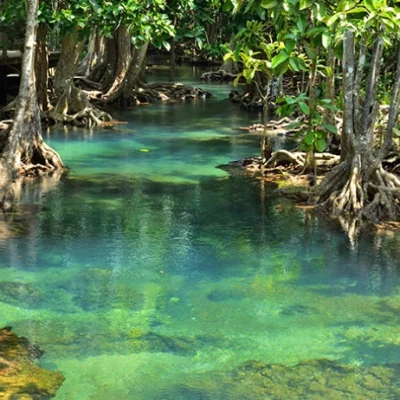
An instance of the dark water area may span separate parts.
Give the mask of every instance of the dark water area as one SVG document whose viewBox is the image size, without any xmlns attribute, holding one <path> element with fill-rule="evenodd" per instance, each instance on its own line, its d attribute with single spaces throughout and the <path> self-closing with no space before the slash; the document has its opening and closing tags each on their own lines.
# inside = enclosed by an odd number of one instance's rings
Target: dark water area
<svg viewBox="0 0 400 400">
<path fill-rule="evenodd" d="M 29 338 L 46 352 L 40 363 L 47 368 L 61 370 L 66 379 L 56 398 L 60 400 L 109 399 L 170 400 L 238 399 L 396 398 L 398 385 L 385 365 L 400 363 L 400 280 L 399 237 L 363 236 L 356 251 L 352 249 L 345 233 L 332 220 L 302 211 L 274 194 L 275 186 L 216 168 L 220 164 L 258 153 L 259 138 L 235 129 L 259 121 L 259 115 L 244 112 L 227 100 L 230 85 L 198 83 L 199 68 L 177 68 L 178 79 L 214 92 L 215 98 L 181 103 L 146 105 L 113 113 L 114 117 L 129 122 L 110 130 L 93 131 L 58 129 L 46 135 L 46 140 L 59 151 L 71 171 L 57 182 L 45 180 L 29 185 L 20 211 L 2 221 L 0 235 L 0 326 L 12 326 L 17 334 Z M 148 72 L 150 81 L 167 80 L 168 69 L 155 67 Z M 319 389 L 308 393 L 303 379 L 317 373 Z M 263 369 L 260 365 L 283 364 L 277 370 Z M 269 381 L 277 383 L 283 392 L 273 393 Z M 287 145 L 279 137 L 276 148 Z M 269 370 L 281 378 L 269 379 Z M 341 368 L 316 360 L 328 360 Z M 283 391 L 290 386 L 292 394 Z"/>
</svg>

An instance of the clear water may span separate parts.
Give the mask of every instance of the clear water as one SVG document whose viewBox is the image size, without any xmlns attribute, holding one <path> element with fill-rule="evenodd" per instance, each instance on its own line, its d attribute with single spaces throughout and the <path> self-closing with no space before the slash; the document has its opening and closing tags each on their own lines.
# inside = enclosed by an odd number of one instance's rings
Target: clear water
<svg viewBox="0 0 400 400">
<path fill-rule="evenodd" d="M 59 400 L 111 399 L 239 399 L 229 394 L 207 397 L 198 391 L 176 392 L 176 388 L 188 387 L 201 375 L 212 381 L 214 374 L 229 371 L 250 360 L 291 366 L 305 360 L 330 359 L 352 367 L 400 362 L 400 294 L 398 238 L 363 236 L 357 252 L 351 250 L 345 234 L 331 221 L 305 213 L 274 195 L 274 188 L 238 174 L 229 175 L 215 166 L 258 152 L 258 139 L 233 129 L 257 121 L 257 116 L 242 112 L 226 100 L 230 86 L 201 84 L 217 96 L 211 100 L 144 106 L 113 114 L 129 123 L 106 131 L 54 131 L 47 139 L 60 153 L 72 171 L 57 183 L 46 181 L 30 184 L 25 193 L 25 203 L 18 212 L 2 221 L 0 236 L 0 326 L 12 326 L 17 333 L 40 345 L 46 353 L 40 362 L 46 368 L 61 370 L 67 379 L 55 398 Z M 192 69 L 180 69 L 180 78 L 188 82 L 194 79 Z M 150 74 L 151 79 L 160 79 L 169 72 L 160 69 Z M 253 394 L 248 399 L 266 399 Z"/>
</svg>

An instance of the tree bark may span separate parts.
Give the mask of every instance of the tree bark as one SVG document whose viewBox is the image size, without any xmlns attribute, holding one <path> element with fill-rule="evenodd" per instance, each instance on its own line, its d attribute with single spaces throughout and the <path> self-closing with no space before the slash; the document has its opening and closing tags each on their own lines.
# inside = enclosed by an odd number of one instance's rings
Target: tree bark
<svg viewBox="0 0 400 400">
<path fill-rule="evenodd" d="M 3 197 L 2 202 L 6 201 L 9 194 L 13 178 L 15 172 L 27 173 L 33 171 L 41 170 L 50 171 L 55 169 L 62 168 L 63 164 L 58 154 L 48 146 L 44 142 L 41 135 L 41 126 L 40 113 L 38 105 L 36 93 L 35 70 L 34 66 L 37 32 L 38 0 L 26 0 L 27 15 L 25 45 L 22 60 L 21 82 L 13 124 L 9 134 L 7 143 L 2 155 L 2 168 L 7 177 L 3 182 Z"/>
<path fill-rule="evenodd" d="M 374 220 L 391 219 L 397 219 L 400 215 L 400 179 L 395 175 L 384 170 L 381 163 L 382 159 L 374 153 L 374 141 L 375 127 L 379 106 L 376 99 L 383 45 L 382 39 L 378 37 L 375 41 L 369 65 L 369 71 L 366 83 L 365 99 L 360 98 L 367 52 L 364 41 L 361 41 L 357 70 L 355 70 L 355 52 L 354 33 L 348 30 L 344 34 L 343 51 L 343 64 L 344 124 L 342 134 L 342 162 L 328 174 L 317 189 L 317 201 L 335 215 L 342 218 L 346 216 L 354 221 L 347 225 L 354 228 L 356 221 L 366 218 Z M 393 118 L 398 112 L 400 84 L 400 66 L 398 72 L 393 92 L 391 109 Z M 389 117 L 388 131 L 385 139 L 387 143 L 391 141 L 391 117 Z M 381 157 L 386 152 L 381 150 Z"/>
<path fill-rule="evenodd" d="M 137 100 L 134 94 L 135 89 L 137 89 L 140 79 L 140 77 L 144 62 L 146 57 L 147 51 L 149 45 L 149 41 L 147 41 L 141 46 L 134 50 L 131 59 L 128 70 L 124 79 L 115 91 L 108 97 L 105 98 L 108 103 L 118 103 L 122 106 L 128 106 L 136 104 Z"/>
<path fill-rule="evenodd" d="M 79 38 L 79 26 L 73 32 L 64 36 L 62 42 L 60 59 L 57 66 L 55 76 L 53 81 L 57 102 L 54 108 L 48 113 L 49 118 L 57 122 L 88 127 L 98 126 L 107 121 L 111 121 L 112 117 L 107 113 L 100 110 L 91 104 L 86 93 L 76 87 L 74 83 L 74 78 L 77 68 L 77 63 L 83 47 L 83 42 Z"/>
<path fill-rule="evenodd" d="M 169 79 L 170 81 L 174 81 L 175 77 L 176 65 L 176 43 L 174 37 L 171 42 L 170 56 L 169 63 L 170 64 Z"/>
<path fill-rule="evenodd" d="M 77 70 L 77 74 L 84 77 L 88 76 L 93 66 L 93 63 L 96 56 L 96 46 L 98 33 L 97 29 L 89 38 L 87 46 L 87 52 L 85 56 L 79 65 L 78 69 Z"/>
<path fill-rule="evenodd" d="M 325 97 L 331 101 L 331 105 L 334 105 L 335 101 L 335 67 L 336 61 L 334 53 L 334 48 L 332 43 L 328 50 L 328 55 L 327 66 L 331 69 L 331 74 L 326 77 L 326 90 Z M 335 126 L 335 115 L 333 110 L 327 108 L 324 113 L 324 119 L 326 123 Z"/>
<path fill-rule="evenodd" d="M 397 59 L 397 65 L 393 90 L 388 120 L 388 125 L 385 133 L 384 140 L 380 156 L 381 162 L 391 149 L 393 145 L 393 131 L 398 120 L 399 111 L 400 107 L 400 46 L 399 44 L 397 50 L 398 54 Z"/>
<path fill-rule="evenodd" d="M 61 41 L 61 51 L 60 58 L 57 64 L 56 72 L 53 80 L 54 88 L 57 98 L 59 98 L 74 84 L 73 80 L 76 73 L 79 57 L 83 48 L 83 44 L 82 40 L 79 40 L 79 32 L 80 28 L 76 27 L 73 32 L 65 34 Z"/>
<path fill-rule="evenodd" d="M 354 38 L 354 33 L 348 30 L 344 33 L 343 48 L 343 94 L 344 98 L 343 119 L 343 127 L 341 135 L 341 160 L 343 161 L 354 152 L 354 121 L 353 117 L 354 105 L 354 92 L 355 94 L 354 82 L 355 70 L 354 72 L 355 64 L 354 53 L 355 49 Z"/>
<path fill-rule="evenodd" d="M 113 63 L 111 70 L 113 82 L 104 97 L 110 97 L 114 91 L 119 87 L 125 78 L 128 72 L 132 55 L 132 50 L 131 39 L 129 31 L 127 27 L 122 24 L 118 29 L 116 33 L 114 38 L 114 42 L 115 46 L 110 46 L 110 52 L 115 54 L 109 54 L 109 57 L 113 56 L 113 60 L 110 60 L 110 63 Z"/>
<path fill-rule="evenodd" d="M 48 93 L 48 74 L 49 64 L 48 51 L 46 42 L 47 32 L 47 27 L 45 24 L 41 23 L 38 28 L 37 37 L 37 46 L 35 66 L 36 82 L 38 101 L 39 108 L 42 113 L 48 110 L 50 103 Z"/>
</svg>

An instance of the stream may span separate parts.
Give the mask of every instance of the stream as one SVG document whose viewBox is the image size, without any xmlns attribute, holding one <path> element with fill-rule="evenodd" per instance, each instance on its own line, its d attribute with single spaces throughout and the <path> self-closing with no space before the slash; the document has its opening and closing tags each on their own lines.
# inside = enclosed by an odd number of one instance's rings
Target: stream
<svg viewBox="0 0 400 400">
<path fill-rule="evenodd" d="M 276 187 L 238 173 L 229 174 L 215 166 L 259 153 L 259 137 L 236 129 L 258 121 L 258 114 L 249 114 L 227 100 L 231 85 L 199 82 L 200 69 L 192 67 L 177 67 L 177 79 L 183 83 L 197 85 L 215 94 L 213 99 L 139 106 L 128 110 L 113 112 L 114 118 L 128 122 L 107 130 L 58 129 L 44 134 L 45 140 L 59 152 L 70 172 L 56 184 L 44 181 L 28 185 L 21 209 L 0 227 L 0 326 L 12 326 L 16 333 L 39 345 L 46 354 L 38 361 L 42 367 L 61 371 L 66 379 L 55 400 L 204 400 L 360 398 L 347 393 L 358 379 L 353 370 L 400 363 L 400 258 L 399 235 L 377 236 L 364 234 L 354 250 L 338 223 L 298 208 L 275 194 Z M 281 364 L 288 368 L 309 360 L 329 360 L 350 369 L 337 398 L 322 392 L 329 384 L 320 383 L 319 397 L 278 395 L 269 398 L 261 389 L 263 376 L 254 365 L 237 376 L 233 373 L 251 360 L 264 364 Z M 167 80 L 168 69 L 155 66 L 149 70 L 149 82 Z M 374 398 L 385 378 L 375 375 L 365 399 Z M 283 138 L 277 138 L 275 148 L 286 146 Z M 323 375 L 327 370 L 317 363 L 315 368 Z M 296 393 L 295 372 L 291 385 Z"/>
</svg>

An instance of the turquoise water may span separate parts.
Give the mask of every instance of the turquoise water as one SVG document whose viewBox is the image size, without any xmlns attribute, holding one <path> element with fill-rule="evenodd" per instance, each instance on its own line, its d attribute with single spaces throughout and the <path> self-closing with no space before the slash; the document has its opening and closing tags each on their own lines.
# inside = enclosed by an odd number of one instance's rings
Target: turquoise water
<svg viewBox="0 0 400 400">
<path fill-rule="evenodd" d="M 273 187 L 239 174 L 229 175 L 215 166 L 258 152 L 258 139 L 234 129 L 257 121 L 257 116 L 242 112 L 228 101 L 229 85 L 200 85 L 216 94 L 214 99 L 180 103 L 145 106 L 113 113 L 115 117 L 128 123 L 105 131 L 55 130 L 47 139 L 61 154 L 71 173 L 57 181 L 47 180 L 27 185 L 20 210 L 2 221 L 0 235 L 0 326 L 12 326 L 17 334 L 25 336 L 46 351 L 40 362 L 46 368 L 61 370 L 67 379 L 57 394 L 57 400 L 114 399 L 163 399 L 212 400 L 267 399 L 266 394 L 250 390 L 253 384 L 235 382 L 236 393 L 217 387 L 219 374 L 228 374 L 244 363 L 254 359 L 265 364 L 279 363 L 289 367 L 306 360 L 327 359 L 356 368 L 400 362 L 400 294 L 398 237 L 375 237 L 364 234 L 356 250 L 352 249 L 344 232 L 332 221 L 307 213 L 276 197 Z M 185 82 L 193 82 L 193 70 L 183 68 L 177 71 Z M 150 79 L 161 79 L 168 72 L 158 69 L 150 73 Z"/>
</svg>

